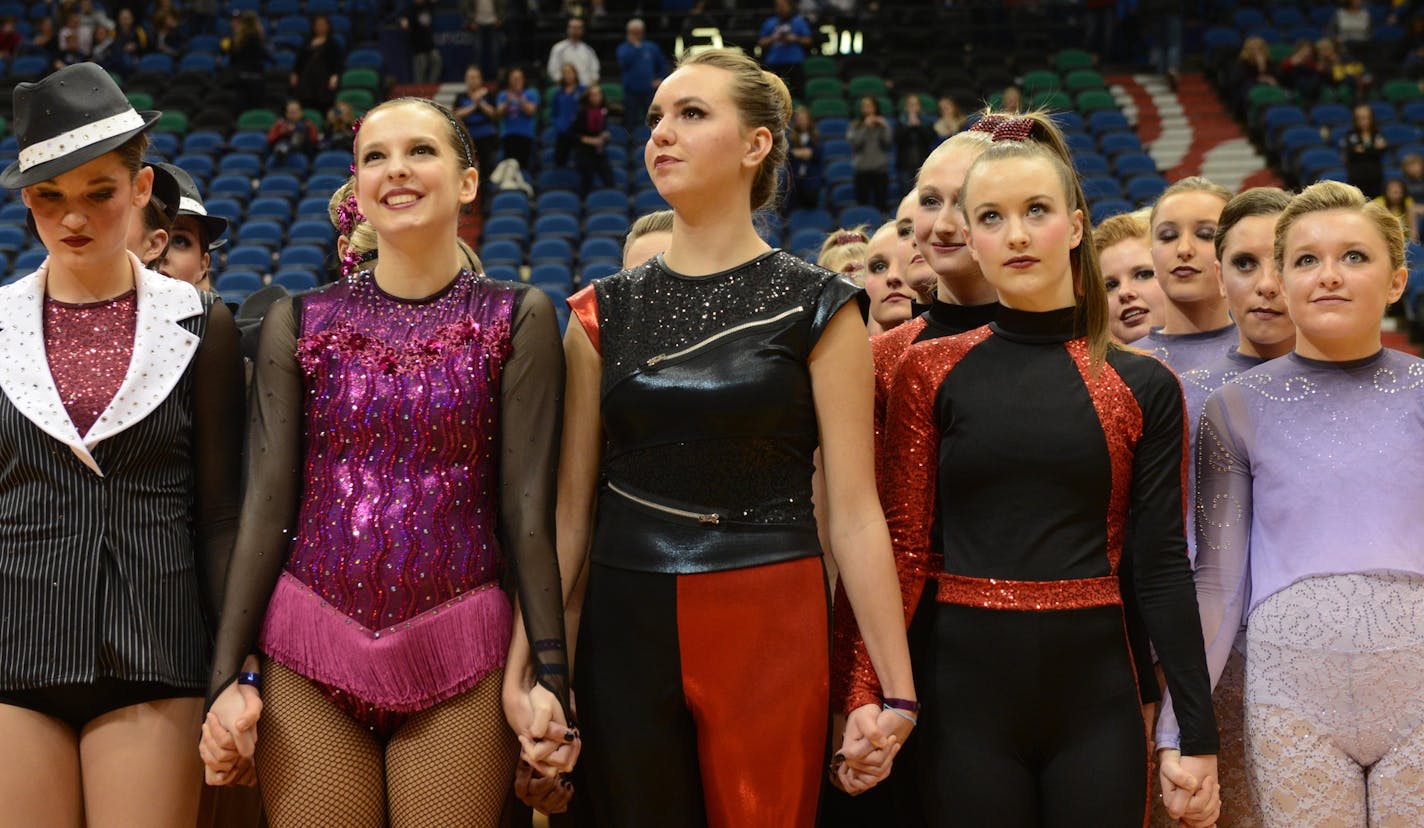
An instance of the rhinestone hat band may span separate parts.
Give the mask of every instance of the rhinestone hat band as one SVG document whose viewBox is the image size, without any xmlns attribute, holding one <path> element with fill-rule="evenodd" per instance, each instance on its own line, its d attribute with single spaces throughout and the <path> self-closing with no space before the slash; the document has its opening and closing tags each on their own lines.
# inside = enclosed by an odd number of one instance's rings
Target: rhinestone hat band
<svg viewBox="0 0 1424 828">
<path fill-rule="evenodd" d="M 128 110 L 99 120 L 35 143 L 19 151 L 17 158 L 22 171 L 26 171 L 40 164 L 55 160 L 83 148 L 144 126 L 145 121 L 135 110 Z"/>
</svg>

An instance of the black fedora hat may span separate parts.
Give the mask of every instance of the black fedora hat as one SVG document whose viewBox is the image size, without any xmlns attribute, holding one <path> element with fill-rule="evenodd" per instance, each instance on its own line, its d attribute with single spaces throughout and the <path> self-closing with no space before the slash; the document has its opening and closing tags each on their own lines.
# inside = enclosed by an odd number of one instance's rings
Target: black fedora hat
<svg viewBox="0 0 1424 828">
<path fill-rule="evenodd" d="M 60 69 L 36 82 L 16 84 L 13 91 L 13 130 L 18 143 L 18 159 L 0 174 L 0 185 L 11 189 L 24 187 L 56 177 L 121 146 L 128 139 L 151 126 L 162 113 L 154 112 L 136 112 L 110 75 L 95 63 L 78 63 Z"/>
<path fill-rule="evenodd" d="M 180 183 L 172 173 L 169 165 L 154 161 L 148 161 L 147 165 L 153 168 L 154 172 L 151 199 L 165 216 L 170 227 L 179 214 L 181 194 Z"/>
<path fill-rule="evenodd" d="M 207 234 L 209 250 L 222 246 L 226 241 L 218 239 L 228 228 L 228 220 L 220 216 L 209 215 L 194 180 L 188 172 L 180 167 L 166 162 L 158 162 L 153 165 L 156 171 L 166 174 L 173 179 L 176 185 L 177 196 L 176 216 L 192 216 L 203 224 Z"/>
</svg>

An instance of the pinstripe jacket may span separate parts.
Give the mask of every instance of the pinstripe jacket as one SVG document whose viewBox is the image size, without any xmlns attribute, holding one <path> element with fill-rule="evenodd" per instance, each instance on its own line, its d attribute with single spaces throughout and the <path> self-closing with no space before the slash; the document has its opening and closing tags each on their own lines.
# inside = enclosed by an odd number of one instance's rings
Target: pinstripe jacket
<svg viewBox="0 0 1424 828">
<path fill-rule="evenodd" d="M 134 259 L 138 310 L 132 359 L 117 394 L 87 434 L 81 435 L 70 420 L 48 368 L 43 332 L 46 266 L 0 291 L 0 689 L 20 689 L 90 681 L 101 675 L 202 690 L 206 683 L 210 645 L 208 607 L 216 606 L 238 508 L 242 391 L 236 330 L 225 307 L 211 295 L 147 270 Z M 227 427 L 226 445 L 211 432 Z"/>
</svg>

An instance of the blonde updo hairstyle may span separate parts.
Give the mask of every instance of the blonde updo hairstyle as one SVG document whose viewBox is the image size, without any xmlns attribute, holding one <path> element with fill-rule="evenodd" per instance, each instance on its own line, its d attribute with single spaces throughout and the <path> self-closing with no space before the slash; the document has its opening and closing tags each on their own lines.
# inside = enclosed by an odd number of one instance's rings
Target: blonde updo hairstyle
<svg viewBox="0 0 1424 828">
<path fill-rule="evenodd" d="M 751 188 L 750 205 L 753 211 L 773 206 L 778 198 L 778 171 L 786 164 L 789 150 L 787 131 L 793 110 L 792 97 L 783 80 L 775 74 L 762 68 L 756 61 L 737 47 L 711 49 L 684 56 L 677 67 L 704 65 L 724 70 L 732 74 L 730 97 L 738 111 L 741 123 L 746 129 L 767 128 L 771 134 L 772 145 L 757 171 Z"/>
</svg>

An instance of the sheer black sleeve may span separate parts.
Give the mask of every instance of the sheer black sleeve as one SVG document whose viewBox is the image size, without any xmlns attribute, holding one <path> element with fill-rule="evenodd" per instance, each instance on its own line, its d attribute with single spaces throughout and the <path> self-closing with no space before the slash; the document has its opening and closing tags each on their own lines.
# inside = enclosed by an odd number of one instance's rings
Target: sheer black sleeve
<svg viewBox="0 0 1424 828">
<path fill-rule="evenodd" d="M 193 372 L 193 454 L 195 467 L 194 536 L 199 577 L 204 589 L 204 611 L 211 630 L 217 629 L 229 559 L 237 530 L 240 507 L 244 375 L 237 328 L 227 305 L 214 297 L 208 311 L 206 330 L 195 357 Z"/>
<path fill-rule="evenodd" d="M 1119 573 L 1120 588 L 1122 593 L 1125 625 L 1128 641 L 1136 671 L 1140 701 L 1145 705 L 1160 702 L 1163 694 L 1156 678 L 1155 664 L 1149 635 L 1136 592 L 1134 569 L 1132 563 L 1134 557 L 1130 552 L 1123 558 Z"/>
<path fill-rule="evenodd" d="M 548 297 L 537 289 L 526 289 L 511 324 L 511 352 L 502 374 L 500 540 L 508 561 L 514 568 L 523 621 L 534 661 L 537 681 L 557 696 L 565 712 L 569 711 L 569 675 L 563 615 L 563 597 L 555 545 L 554 509 L 563 402 L 564 374 L 563 350 L 554 310 Z"/>
<path fill-rule="evenodd" d="M 1129 516 L 1133 579 L 1142 615 L 1164 671 L 1182 731 L 1181 752 L 1191 755 L 1215 754 L 1219 746 L 1192 569 L 1186 551 L 1184 524 L 1184 479 L 1185 407 L 1179 383 L 1169 370 L 1155 361 L 1141 360 L 1124 373 L 1142 410 L 1142 432 L 1133 457 L 1133 481 Z"/>
<path fill-rule="evenodd" d="M 270 598 L 287 555 L 296 523 L 301 492 L 301 454 L 304 381 L 296 356 L 297 322 L 292 298 L 283 298 L 268 309 L 261 331 L 251 398 L 248 434 L 248 479 L 221 612 L 208 699 L 209 703 L 235 678 L 245 657 L 253 651 Z"/>
</svg>

